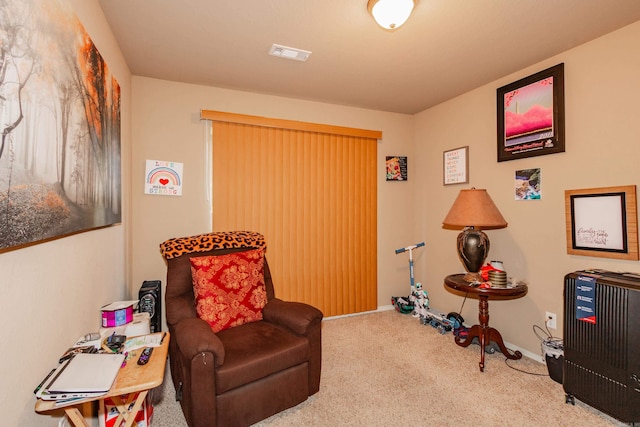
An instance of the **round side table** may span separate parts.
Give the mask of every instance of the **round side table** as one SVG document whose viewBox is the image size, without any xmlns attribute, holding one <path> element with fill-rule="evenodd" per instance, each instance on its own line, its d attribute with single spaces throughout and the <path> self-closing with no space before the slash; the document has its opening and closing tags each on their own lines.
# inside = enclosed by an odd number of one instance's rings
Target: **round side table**
<svg viewBox="0 0 640 427">
<path fill-rule="evenodd" d="M 474 338 L 478 337 L 481 350 L 481 357 L 479 365 L 480 371 L 484 372 L 485 346 L 490 344 L 491 341 L 495 342 L 506 357 L 513 360 L 520 359 L 523 355 L 518 351 L 511 353 L 505 346 L 501 335 L 498 330 L 489 326 L 489 299 L 515 299 L 525 296 L 529 288 L 525 285 L 520 285 L 509 288 L 480 288 L 469 283 L 463 279 L 464 274 L 456 274 L 445 277 L 445 284 L 447 288 L 463 292 L 470 294 L 477 295 L 479 302 L 479 324 L 474 325 L 468 330 L 468 335 L 465 339 L 461 339 L 457 335 L 455 339 L 456 344 L 465 347 L 469 346 Z"/>
</svg>

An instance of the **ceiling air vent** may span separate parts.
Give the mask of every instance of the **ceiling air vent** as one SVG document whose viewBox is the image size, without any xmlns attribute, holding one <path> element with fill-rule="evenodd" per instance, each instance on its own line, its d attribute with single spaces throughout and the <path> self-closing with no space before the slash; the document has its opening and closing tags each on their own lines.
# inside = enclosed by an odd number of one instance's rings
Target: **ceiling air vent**
<svg viewBox="0 0 640 427">
<path fill-rule="evenodd" d="M 269 54 L 273 56 L 294 60 L 301 61 L 306 61 L 309 57 L 311 53 L 310 51 L 303 50 L 280 45 L 276 44 L 273 44 L 270 49 Z"/>
</svg>

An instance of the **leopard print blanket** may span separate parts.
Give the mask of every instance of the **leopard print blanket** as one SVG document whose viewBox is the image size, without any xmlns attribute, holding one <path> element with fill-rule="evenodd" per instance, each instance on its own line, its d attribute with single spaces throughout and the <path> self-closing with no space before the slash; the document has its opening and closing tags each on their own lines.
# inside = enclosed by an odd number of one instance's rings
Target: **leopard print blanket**
<svg viewBox="0 0 640 427">
<path fill-rule="evenodd" d="M 240 248 L 244 247 L 261 248 L 266 249 L 266 243 L 263 235 L 259 233 L 250 231 L 231 231 L 229 232 L 215 232 L 187 237 L 176 238 L 170 239 L 160 244 L 160 250 L 165 259 L 169 260 L 185 254 L 196 252 L 203 252 L 217 249 Z"/>
</svg>

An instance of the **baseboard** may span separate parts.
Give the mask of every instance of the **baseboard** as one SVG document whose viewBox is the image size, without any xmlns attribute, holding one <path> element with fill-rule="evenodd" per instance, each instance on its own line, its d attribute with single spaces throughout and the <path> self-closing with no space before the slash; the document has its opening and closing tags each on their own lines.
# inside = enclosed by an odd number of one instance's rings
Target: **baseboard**
<svg viewBox="0 0 640 427">
<path fill-rule="evenodd" d="M 504 343 L 507 348 L 514 351 L 519 351 L 525 356 L 533 360 L 543 364 L 546 364 L 545 360 L 543 359 L 541 355 L 535 354 L 529 351 L 519 347 L 515 345 L 505 341 Z"/>
<path fill-rule="evenodd" d="M 393 305 L 387 305 L 383 306 L 380 306 L 375 310 L 368 311 L 335 316 L 328 317 L 323 320 L 327 321 L 342 318 L 374 313 L 379 312 L 387 311 L 395 309 Z M 540 363 L 545 364 L 545 362 L 541 355 L 535 354 L 529 351 L 519 347 L 511 343 L 505 341 L 504 343 L 507 348 L 513 351 L 519 351 L 525 356 L 531 359 Z"/>
<path fill-rule="evenodd" d="M 392 310 L 395 308 L 391 305 L 387 305 L 389 306 L 383 306 L 379 307 L 375 310 L 353 313 L 342 315 L 332 316 L 324 318 L 323 321 L 332 320 L 343 318 L 356 316 L 368 314 L 385 311 Z"/>
</svg>

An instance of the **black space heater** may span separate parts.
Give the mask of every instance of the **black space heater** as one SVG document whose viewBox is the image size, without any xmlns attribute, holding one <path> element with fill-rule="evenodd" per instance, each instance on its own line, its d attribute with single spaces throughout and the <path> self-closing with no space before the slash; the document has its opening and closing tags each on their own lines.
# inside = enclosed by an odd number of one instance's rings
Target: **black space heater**
<svg viewBox="0 0 640 427">
<path fill-rule="evenodd" d="M 157 280 L 150 280 L 148 281 L 143 281 L 142 285 L 139 291 L 139 312 L 148 312 L 150 317 L 150 333 L 161 332 L 161 308 L 162 306 L 161 281 Z"/>
<path fill-rule="evenodd" d="M 564 350 L 563 385 L 568 403 L 575 403 L 575 398 L 625 423 L 640 423 L 640 275 L 631 273 L 617 273 L 601 270 L 590 270 L 571 273 L 565 276 L 564 293 Z"/>
</svg>

